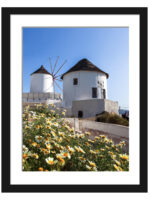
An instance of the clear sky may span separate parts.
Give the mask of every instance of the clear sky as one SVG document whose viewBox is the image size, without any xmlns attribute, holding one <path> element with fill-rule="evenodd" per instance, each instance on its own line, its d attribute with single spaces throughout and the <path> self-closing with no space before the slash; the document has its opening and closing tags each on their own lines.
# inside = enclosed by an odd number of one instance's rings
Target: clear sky
<svg viewBox="0 0 150 200">
<path fill-rule="evenodd" d="M 49 57 L 51 57 L 52 65 L 54 66 L 58 55 L 59 59 L 56 67 L 56 71 L 66 59 L 67 62 L 58 74 L 62 74 L 69 69 L 74 65 L 81 59 L 86 58 L 98 67 L 109 74 L 109 78 L 107 82 L 108 92 L 108 99 L 118 101 L 120 106 L 124 107 L 128 107 L 129 101 L 129 34 L 129 28 L 23 28 L 23 92 L 30 92 L 30 74 L 36 70 L 42 65 L 50 72 L 50 68 Z M 62 82 L 57 82 L 60 86 L 62 88 Z M 56 92 L 61 92 L 57 87 L 56 88 Z"/>
</svg>

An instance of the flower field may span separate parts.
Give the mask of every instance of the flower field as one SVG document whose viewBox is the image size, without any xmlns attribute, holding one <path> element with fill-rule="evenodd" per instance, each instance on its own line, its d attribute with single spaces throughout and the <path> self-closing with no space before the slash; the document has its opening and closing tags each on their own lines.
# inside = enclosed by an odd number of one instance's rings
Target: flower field
<svg viewBox="0 0 150 200">
<path fill-rule="evenodd" d="M 74 129 L 69 126 L 69 122 L 64 118 L 65 114 L 65 110 L 59 114 L 60 112 L 58 108 L 54 109 L 55 105 L 47 106 L 38 105 L 34 108 L 26 107 L 23 112 L 23 171 L 129 171 L 129 156 L 124 153 L 123 149 L 125 142 L 120 143 L 115 145 L 112 140 L 107 138 L 103 135 L 101 135 L 92 140 L 89 138 L 90 134 L 89 132 L 82 133 L 78 133 L 74 131 Z"/>
</svg>

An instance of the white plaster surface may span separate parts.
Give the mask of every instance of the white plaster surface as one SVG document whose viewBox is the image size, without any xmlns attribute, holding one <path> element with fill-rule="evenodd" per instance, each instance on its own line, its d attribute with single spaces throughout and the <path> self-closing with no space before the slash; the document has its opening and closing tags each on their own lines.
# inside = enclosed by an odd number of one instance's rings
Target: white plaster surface
<svg viewBox="0 0 150 200">
<path fill-rule="evenodd" d="M 72 106 L 72 101 L 76 100 L 80 100 L 93 99 L 92 96 L 92 88 L 95 87 L 97 88 L 97 99 L 101 99 L 102 98 L 101 93 L 101 88 L 105 89 L 106 91 L 106 99 L 107 97 L 107 78 L 105 74 L 99 72 L 91 71 L 73 71 L 75 72 L 71 72 L 63 76 L 63 99 L 64 105 L 65 107 L 69 107 Z M 73 80 L 74 78 L 78 78 L 78 85 L 73 85 Z"/>
<path fill-rule="evenodd" d="M 77 100 L 72 102 L 72 116 L 77 117 L 78 117 L 78 112 L 81 111 L 83 112 L 83 118 L 93 117 L 97 114 L 99 114 L 105 111 L 112 113 L 111 112 L 118 114 L 118 108 L 119 110 L 118 103 L 110 100 L 102 99 L 90 99 L 88 100 Z"/>
<path fill-rule="evenodd" d="M 47 101 L 58 100 L 62 100 L 62 95 L 59 93 L 48 92 L 46 93 L 24 93 L 22 94 L 22 98 L 23 102 L 42 102 Z"/>
<path fill-rule="evenodd" d="M 33 93 L 42 93 L 53 92 L 53 83 L 52 76 L 48 74 L 44 74 L 36 73 L 34 74 L 32 74 L 30 78 L 31 79 L 30 82 L 30 92 Z"/>
</svg>

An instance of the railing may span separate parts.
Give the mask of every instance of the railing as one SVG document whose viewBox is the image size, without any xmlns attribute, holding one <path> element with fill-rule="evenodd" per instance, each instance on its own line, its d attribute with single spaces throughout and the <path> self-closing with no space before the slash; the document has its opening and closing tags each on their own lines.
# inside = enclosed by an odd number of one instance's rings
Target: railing
<svg viewBox="0 0 150 200">
<path fill-rule="evenodd" d="M 44 101 L 49 100 L 62 100 L 62 95 L 58 93 L 23 93 L 22 96 L 23 100 L 28 102 L 29 101 L 37 101 L 35 100 L 39 101 L 44 100 L 42 101 L 46 100 Z"/>
</svg>

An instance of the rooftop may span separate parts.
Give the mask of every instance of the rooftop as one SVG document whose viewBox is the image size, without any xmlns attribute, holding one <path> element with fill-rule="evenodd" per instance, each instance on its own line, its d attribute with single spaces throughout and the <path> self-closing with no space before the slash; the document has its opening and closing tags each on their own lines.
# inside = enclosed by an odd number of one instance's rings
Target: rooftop
<svg viewBox="0 0 150 200">
<path fill-rule="evenodd" d="M 41 67 L 31 74 L 31 75 L 39 73 L 42 74 L 50 74 L 51 75 L 44 67 L 42 64 Z"/>
<path fill-rule="evenodd" d="M 107 76 L 108 79 L 109 75 L 109 74 L 100 69 L 92 63 L 87 59 L 86 60 L 85 58 L 81 60 L 77 63 L 70 69 L 61 76 L 61 79 L 63 79 L 63 76 L 71 72 L 78 71 L 95 71 L 103 73 Z"/>
</svg>

